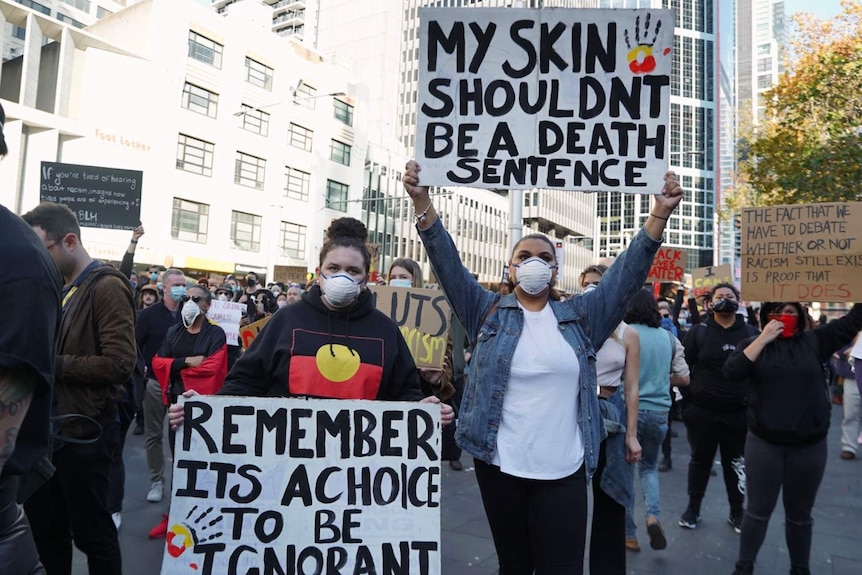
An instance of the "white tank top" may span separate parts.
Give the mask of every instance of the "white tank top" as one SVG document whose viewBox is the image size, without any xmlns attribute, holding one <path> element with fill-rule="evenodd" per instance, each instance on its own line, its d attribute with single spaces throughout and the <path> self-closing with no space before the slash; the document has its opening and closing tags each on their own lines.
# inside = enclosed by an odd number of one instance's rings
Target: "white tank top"
<svg viewBox="0 0 862 575">
<path fill-rule="evenodd" d="M 598 386 L 603 387 L 619 387 L 621 382 L 625 366 L 626 352 L 625 346 L 622 342 L 623 334 L 628 326 L 622 321 L 614 332 L 605 342 L 597 354 L 596 369 Z"/>
</svg>

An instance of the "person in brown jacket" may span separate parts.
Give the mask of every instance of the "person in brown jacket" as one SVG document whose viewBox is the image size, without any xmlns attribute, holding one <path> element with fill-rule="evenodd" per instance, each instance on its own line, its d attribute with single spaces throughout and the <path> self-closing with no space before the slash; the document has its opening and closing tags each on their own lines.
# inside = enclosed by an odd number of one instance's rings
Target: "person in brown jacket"
<svg viewBox="0 0 862 575">
<path fill-rule="evenodd" d="M 122 575 L 121 558 L 116 528 L 108 510 L 110 459 L 119 442 L 118 400 L 133 371 L 136 360 L 136 346 L 134 338 L 135 307 L 130 283 L 117 269 L 92 259 L 82 245 L 79 226 L 75 214 L 65 205 L 43 203 L 22 217 L 34 230 L 51 256 L 65 282 L 62 302 L 63 314 L 57 344 L 54 412 L 60 416 L 77 415 L 59 422 L 59 438 L 54 441 L 53 461 L 56 470 L 52 478 L 35 492 L 25 505 L 40 557 L 48 573 L 71 573 L 72 542 L 87 555 L 90 575 L 103 574 Z"/>
</svg>

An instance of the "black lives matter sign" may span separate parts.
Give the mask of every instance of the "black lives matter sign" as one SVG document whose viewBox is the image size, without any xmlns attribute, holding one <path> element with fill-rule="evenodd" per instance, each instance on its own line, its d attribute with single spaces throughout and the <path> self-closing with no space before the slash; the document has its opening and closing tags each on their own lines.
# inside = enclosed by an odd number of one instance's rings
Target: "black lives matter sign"
<svg viewBox="0 0 862 575">
<path fill-rule="evenodd" d="M 193 398 L 184 402 L 185 421 L 177 436 L 173 477 L 173 492 L 161 575 L 236 575 L 252 573 L 285 573 L 300 575 L 345 573 L 440 575 L 440 499 L 441 491 L 439 405 L 421 403 L 210 396 Z"/>
<path fill-rule="evenodd" d="M 48 162 L 43 161 L 41 165 L 40 200 L 66 205 L 76 214 L 80 226 L 107 229 L 134 230 L 140 223 L 141 186 L 143 173 L 139 171 L 82 165 Z"/>
<path fill-rule="evenodd" d="M 494 189 L 552 188 L 589 191 L 660 192 L 668 162 L 669 108 L 674 19 L 672 10 L 522 9 L 468 9 L 420 8 L 420 57 L 416 157 L 422 168 L 421 181 L 428 185 L 457 185 Z"/>
</svg>

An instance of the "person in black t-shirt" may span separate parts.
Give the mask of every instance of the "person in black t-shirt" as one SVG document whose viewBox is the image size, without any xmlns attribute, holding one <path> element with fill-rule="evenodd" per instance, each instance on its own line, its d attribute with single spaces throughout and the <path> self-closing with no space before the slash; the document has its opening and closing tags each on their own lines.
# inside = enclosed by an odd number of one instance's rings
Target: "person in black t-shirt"
<svg viewBox="0 0 862 575">
<path fill-rule="evenodd" d="M 16 305 L 4 309 L 3 328 L 0 332 L 0 565 L 3 573 L 45 574 L 40 562 L 29 523 L 21 507 L 16 501 L 20 476 L 30 471 L 48 453 L 51 404 L 55 363 L 54 344 L 60 317 L 60 277 L 53 262 L 36 234 L 22 219 L 0 205 L 0 289 L 4 293 L 16 293 Z M 7 150 L 2 131 L 5 113 L 0 105 L 0 156 L 6 156 Z"/>
</svg>

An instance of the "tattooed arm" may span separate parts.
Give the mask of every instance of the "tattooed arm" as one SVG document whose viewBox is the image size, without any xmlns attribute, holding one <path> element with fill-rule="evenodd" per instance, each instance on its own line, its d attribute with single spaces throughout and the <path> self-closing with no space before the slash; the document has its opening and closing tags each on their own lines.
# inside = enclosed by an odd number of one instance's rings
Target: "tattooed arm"
<svg viewBox="0 0 862 575">
<path fill-rule="evenodd" d="M 31 402 L 36 384 L 35 380 L 28 374 L 18 371 L 0 370 L 0 475 L 6 463 L 12 456 L 14 452 L 19 429 L 23 421 Z"/>
</svg>

